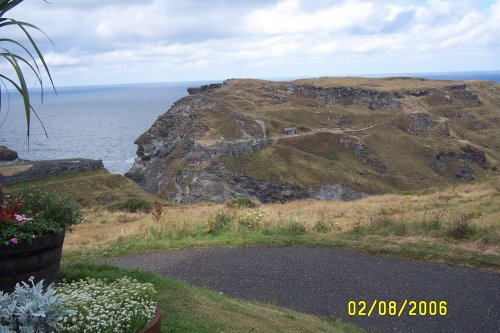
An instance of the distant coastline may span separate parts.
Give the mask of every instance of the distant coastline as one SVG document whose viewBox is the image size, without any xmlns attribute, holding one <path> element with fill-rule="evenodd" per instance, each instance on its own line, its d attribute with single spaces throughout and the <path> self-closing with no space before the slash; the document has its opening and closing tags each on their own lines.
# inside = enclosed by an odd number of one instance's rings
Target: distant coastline
<svg viewBox="0 0 500 333">
<path fill-rule="evenodd" d="M 326 75 L 324 76 L 341 77 L 371 77 L 375 78 L 394 77 L 408 77 L 423 78 L 435 80 L 479 80 L 494 81 L 500 83 L 500 70 L 492 70 L 490 71 L 469 71 L 449 72 L 445 72 L 401 73 L 384 73 L 370 74 L 348 75 Z M 313 78 L 313 76 L 303 76 L 299 77 L 291 77 L 269 78 L 269 80 L 284 81 L 299 79 Z"/>
<path fill-rule="evenodd" d="M 15 112 L 22 102 L 16 93 L 10 93 L 10 112 L 4 107 L 0 113 L 0 124 L 7 117 L 5 124 L 0 130 L 0 145 L 4 145 L 17 151 L 22 159 L 31 160 L 39 160 L 73 158 L 77 157 L 103 160 L 105 166 L 110 172 L 123 174 L 129 170 L 136 156 L 136 147 L 133 142 L 138 136 L 148 129 L 155 119 L 166 111 L 177 100 L 187 95 L 187 88 L 209 83 L 221 82 L 222 80 L 175 82 L 168 83 L 120 84 L 58 88 L 58 95 L 54 96 L 53 92 L 47 90 L 44 99 L 44 103 L 40 104 L 35 92 L 34 99 L 35 107 L 50 135 L 47 140 L 38 122 L 34 121 L 28 150 L 25 133 L 18 128 L 25 128 L 25 120 L 22 112 Z M 363 75 L 369 77 L 404 76 L 434 79 L 471 80 L 484 80 L 500 82 L 500 70 L 493 71 L 480 71 L 441 73 L 408 73 Z M 283 81 L 284 77 L 272 80 Z M 299 77 L 285 79 L 290 81 Z"/>
<path fill-rule="evenodd" d="M 418 77 L 423 78 L 438 80 L 484 80 L 491 81 L 500 82 L 500 70 L 494 70 L 492 71 L 474 71 L 452 72 L 435 72 L 423 73 L 404 73 L 395 75 L 393 74 L 385 74 L 375 75 L 372 77 L 398 76 Z"/>
</svg>

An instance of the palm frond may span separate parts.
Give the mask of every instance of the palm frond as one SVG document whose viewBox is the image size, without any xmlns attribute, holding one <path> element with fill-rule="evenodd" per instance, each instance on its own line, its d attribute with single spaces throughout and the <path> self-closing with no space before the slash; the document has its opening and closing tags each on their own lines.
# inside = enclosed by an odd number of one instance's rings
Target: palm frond
<svg viewBox="0 0 500 333">
<path fill-rule="evenodd" d="M 10 63 L 12 67 L 15 71 L 17 76 L 21 93 L 23 99 L 26 118 L 27 124 L 27 136 L 29 139 L 30 129 L 30 117 L 31 105 L 29 97 L 29 94 L 27 86 L 24 75 L 21 68 L 19 64 L 14 56 L 4 55 L 3 57 Z"/>
<path fill-rule="evenodd" d="M 19 4 L 24 0 L 0 0 L 0 17 L 2 17 L 5 13 Z"/>
<path fill-rule="evenodd" d="M 6 60 L 15 73 L 15 77 L 11 78 L 4 74 L 0 74 L 0 79 L 6 90 L 4 80 L 13 86 L 23 98 L 24 109 L 26 122 L 28 145 L 31 126 L 31 113 L 33 113 L 40 122 L 47 137 L 45 128 L 38 115 L 32 106 L 30 100 L 30 96 L 23 68 L 28 68 L 34 75 L 40 86 L 42 102 L 43 101 L 44 89 L 42 74 L 46 74 L 55 93 L 57 93 L 55 87 L 52 77 L 46 62 L 38 46 L 29 32 L 33 30 L 40 32 L 54 45 L 52 41 L 43 31 L 33 24 L 26 22 L 4 17 L 7 12 L 21 3 L 24 0 L 0 0 L 0 28 L 6 28 L 10 26 L 20 29 L 29 42 L 23 43 L 10 38 L 0 38 L 0 43 L 7 44 L 6 47 L 0 47 L 3 52 L 0 52 L 0 59 Z M 10 50 L 9 44 L 18 48 L 25 53 L 21 54 Z M 0 100 L 0 112 L 2 107 L 1 98 Z M 41 64 L 40 68 L 38 64 L 39 60 Z"/>
</svg>

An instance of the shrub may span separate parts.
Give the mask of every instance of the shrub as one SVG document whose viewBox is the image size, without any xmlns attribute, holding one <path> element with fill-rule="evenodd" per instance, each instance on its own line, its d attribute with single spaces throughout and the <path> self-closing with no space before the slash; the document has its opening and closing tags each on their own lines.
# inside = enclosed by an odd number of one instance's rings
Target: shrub
<svg viewBox="0 0 500 333">
<path fill-rule="evenodd" d="M 256 206 L 256 204 L 250 199 L 246 197 L 238 197 L 231 200 L 227 203 L 227 206 L 235 208 L 243 208 L 241 207 L 247 208 L 251 208 Z"/>
<path fill-rule="evenodd" d="M 303 234 L 306 230 L 306 229 L 303 225 L 298 222 L 294 220 L 288 220 L 281 228 L 284 234 L 294 236 Z"/>
<path fill-rule="evenodd" d="M 150 210 L 151 206 L 149 202 L 144 199 L 136 197 L 129 197 L 122 200 L 117 201 L 107 206 L 108 210 L 114 211 L 118 210 L 132 212 L 146 212 Z"/>
<path fill-rule="evenodd" d="M 321 220 L 319 220 L 315 222 L 314 226 L 314 230 L 319 233 L 326 233 L 332 230 L 332 225 Z"/>
<path fill-rule="evenodd" d="M 460 214 L 456 220 L 452 222 L 447 231 L 447 235 L 454 238 L 459 239 L 464 239 L 469 237 L 474 231 L 470 224 L 472 218 L 472 214 Z"/>
<path fill-rule="evenodd" d="M 231 224 L 233 219 L 230 216 L 223 212 L 218 212 L 215 216 L 209 219 L 207 223 L 207 233 L 213 235 L 217 234 L 225 229 Z"/>
<path fill-rule="evenodd" d="M 257 210 L 249 212 L 241 219 L 240 218 L 239 224 L 251 230 L 255 231 L 259 231 L 264 225 L 263 219 L 264 215 L 260 210 Z"/>
<path fill-rule="evenodd" d="M 31 285 L 25 282 L 16 284 L 15 291 L 7 295 L 0 291 L 0 332 L 18 332 L 22 333 L 27 332 L 45 332 L 60 331 L 61 327 L 60 321 L 66 316 L 71 314 L 71 312 L 62 308 L 60 298 L 57 294 L 51 283 L 44 292 L 43 279 L 35 285 L 32 276 L 28 281 Z"/>
</svg>

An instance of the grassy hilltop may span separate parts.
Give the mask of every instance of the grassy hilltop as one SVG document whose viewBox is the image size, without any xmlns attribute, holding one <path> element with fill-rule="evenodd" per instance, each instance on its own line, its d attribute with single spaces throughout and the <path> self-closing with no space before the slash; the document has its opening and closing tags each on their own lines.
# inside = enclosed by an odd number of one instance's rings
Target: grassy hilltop
<svg viewBox="0 0 500 333">
<path fill-rule="evenodd" d="M 251 117 L 263 119 L 266 123 L 271 144 L 256 153 L 235 158 L 229 157 L 224 158 L 224 163 L 230 170 L 242 172 L 258 179 L 270 179 L 302 186 L 315 186 L 329 182 L 338 182 L 369 193 L 382 193 L 400 190 L 422 189 L 431 186 L 457 183 L 457 171 L 465 160 L 474 178 L 485 179 L 499 175 L 490 168 L 497 168 L 500 158 L 500 87 L 483 81 L 472 82 L 442 81 L 403 78 L 385 79 L 350 78 L 322 78 L 282 83 L 253 80 L 230 80 L 222 87 L 208 94 L 220 102 Z M 374 109 L 349 100 L 329 102 L 317 93 L 309 93 L 306 89 L 324 91 L 337 88 L 367 89 L 374 92 L 399 94 L 401 103 L 397 108 L 386 107 L 382 104 Z M 482 165 L 476 161 L 458 158 L 443 159 L 435 163 L 436 167 L 432 168 L 433 161 L 439 153 L 461 153 L 465 147 L 471 147 L 480 154 L 484 152 L 486 163 Z M 288 136 L 281 132 L 284 127 L 297 127 L 300 134 Z M 362 145 L 365 152 L 356 152 L 355 145 Z M 225 135 L 220 125 L 216 135 Z M 464 89 L 453 89 L 466 84 Z"/>
</svg>

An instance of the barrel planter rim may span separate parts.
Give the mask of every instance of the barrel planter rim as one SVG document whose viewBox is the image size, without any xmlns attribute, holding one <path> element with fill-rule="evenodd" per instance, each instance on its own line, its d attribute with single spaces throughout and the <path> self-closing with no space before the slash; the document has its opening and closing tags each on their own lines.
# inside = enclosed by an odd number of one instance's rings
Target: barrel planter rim
<svg viewBox="0 0 500 333">
<path fill-rule="evenodd" d="M 43 279 L 45 286 L 57 281 L 59 273 L 62 250 L 65 235 L 65 231 L 58 234 L 47 234 L 35 237 L 31 243 L 27 242 L 21 242 L 15 245 L 0 245 L 0 290 L 4 292 L 13 292 L 17 283 L 26 282 L 32 275 L 35 279 L 35 283 Z"/>
<path fill-rule="evenodd" d="M 17 254 L 25 252 L 30 252 L 38 250 L 42 248 L 56 244 L 63 243 L 65 236 L 65 231 L 58 234 L 48 234 L 37 236 L 32 239 L 31 243 L 27 241 L 21 242 L 19 244 L 13 245 L 9 244 L 9 245 L 0 244 L 1 253 L 0 251 L 0 257 L 3 257 Z"/>
<path fill-rule="evenodd" d="M 156 307 L 155 315 L 154 316 L 146 325 L 143 329 L 138 332 L 140 333 L 160 333 L 161 327 L 161 312 L 159 308 L 160 307 Z"/>
</svg>

